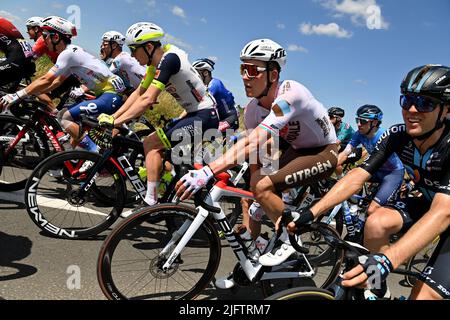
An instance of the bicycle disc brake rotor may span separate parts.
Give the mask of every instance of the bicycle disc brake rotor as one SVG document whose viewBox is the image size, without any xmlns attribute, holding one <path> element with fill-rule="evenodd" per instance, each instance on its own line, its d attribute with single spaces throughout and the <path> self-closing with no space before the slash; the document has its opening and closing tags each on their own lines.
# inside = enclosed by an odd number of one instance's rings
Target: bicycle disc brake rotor
<svg viewBox="0 0 450 320">
<path fill-rule="evenodd" d="M 166 257 L 157 256 L 150 261 L 149 270 L 152 275 L 156 278 L 161 279 L 166 279 L 171 277 L 178 271 L 179 267 L 183 262 L 179 254 L 178 256 L 171 265 L 169 269 L 165 270 L 163 270 L 163 266 L 167 261 Z"/>
</svg>

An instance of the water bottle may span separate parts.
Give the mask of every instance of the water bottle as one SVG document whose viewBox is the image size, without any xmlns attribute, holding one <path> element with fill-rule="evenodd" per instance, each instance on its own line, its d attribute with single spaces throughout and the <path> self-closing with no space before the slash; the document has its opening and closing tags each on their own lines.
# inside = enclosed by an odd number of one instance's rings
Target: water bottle
<svg viewBox="0 0 450 320">
<path fill-rule="evenodd" d="M 355 234 L 355 226 L 354 228 L 352 213 L 351 215 L 350 209 L 347 202 L 345 200 L 342 204 L 343 213 L 344 215 L 344 219 L 347 231 L 347 234 L 350 236 L 354 236 Z"/>
<path fill-rule="evenodd" d="M 358 205 L 354 204 L 353 204 L 349 207 L 349 211 L 352 217 L 353 224 L 356 224 L 358 220 Z"/>
</svg>

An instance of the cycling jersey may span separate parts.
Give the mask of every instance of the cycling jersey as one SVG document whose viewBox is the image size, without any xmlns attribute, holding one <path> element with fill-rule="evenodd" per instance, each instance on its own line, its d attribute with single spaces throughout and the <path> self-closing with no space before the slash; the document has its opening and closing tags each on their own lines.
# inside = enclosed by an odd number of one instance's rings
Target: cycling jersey
<svg viewBox="0 0 450 320">
<path fill-rule="evenodd" d="M 64 51 L 59 54 L 56 64 L 49 70 L 56 76 L 61 76 L 68 77 L 72 74 L 76 76 L 88 89 L 94 92 L 97 97 L 106 92 L 111 93 L 119 93 L 125 91 L 125 86 L 122 79 L 118 76 L 113 74 L 104 63 L 85 51 L 81 47 L 74 45 L 68 45 Z"/>
<path fill-rule="evenodd" d="M 354 148 L 362 144 L 370 155 L 373 152 L 378 141 L 383 135 L 387 130 L 384 128 L 379 128 L 376 134 L 372 138 L 368 138 L 368 137 L 358 132 L 354 133 L 349 143 Z M 380 171 L 389 172 L 396 170 L 400 170 L 404 169 L 402 162 L 396 154 L 392 154 L 382 166 L 381 165 Z"/>
<path fill-rule="evenodd" d="M 107 62 L 112 73 L 113 73 L 121 77 L 124 82 L 126 87 L 136 89 L 139 85 L 144 77 L 146 73 L 145 67 L 140 65 L 138 61 L 127 52 L 121 52 L 119 55 Z"/>
<path fill-rule="evenodd" d="M 234 117 L 238 114 L 235 104 L 234 98 L 231 92 L 225 88 L 224 84 L 218 79 L 213 78 L 208 85 L 208 89 L 215 99 L 217 104 L 216 106 L 219 116 L 220 121 L 225 121 L 232 116 Z"/>
<path fill-rule="evenodd" d="M 215 104 L 214 98 L 210 95 L 199 74 L 192 66 L 189 61 L 186 53 L 180 49 L 172 45 L 167 45 L 163 47 L 164 53 L 162 58 L 154 73 L 152 66 L 148 67 L 146 76 L 140 86 L 147 90 L 152 85 L 163 91 L 165 90 L 174 97 L 181 106 L 189 113 L 196 112 L 202 110 L 214 108 Z"/>
<path fill-rule="evenodd" d="M 253 127 L 259 126 L 274 135 L 278 135 L 289 143 L 294 149 L 313 148 L 333 144 L 337 142 L 336 134 L 330 121 L 328 116 L 328 112 L 320 102 L 316 100 L 309 90 L 299 83 L 294 81 L 289 80 L 281 83 L 278 89 L 275 100 L 269 113 L 261 123 L 265 110 L 258 105 L 258 100 L 254 99 L 246 106 L 246 125 Z"/>
<path fill-rule="evenodd" d="M 20 80 L 24 77 L 31 77 L 35 71 L 35 66 L 31 59 L 33 55 L 31 46 L 28 42 L 24 40 L 21 34 L 14 25 L 4 18 L 0 18 L 0 49 L 5 55 L 6 59 L 0 62 L 0 86 L 11 82 Z"/>
<path fill-rule="evenodd" d="M 46 55 L 49 57 L 53 64 L 55 64 L 57 60 L 58 56 L 57 52 L 51 51 L 46 46 L 44 38 L 42 36 L 38 38 L 33 47 L 32 50 L 34 54 L 34 58 L 36 59 L 44 55 Z"/>
<path fill-rule="evenodd" d="M 408 172 L 413 172 L 414 176 L 413 180 L 415 184 L 424 195 L 431 202 L 437 192 L 450 195 L 450 124 L 447 120 L 445 130 L 439 141 L 434 146 L 429 148 L 424 154 L 421 154 L 413 142 L 413 138 L 407 134 L 405 125 L 398 125 L 392 126 L 389 130 L 384 132 L 376 145 L 374 150 L 361 166 L 365 170 L 372 174 L 379 170 L 388 159 L 395 153 L 407 169 Z"/>
<path fill-rule="evenodd" d="M 340 148 L 343 149 L 344 149 L 351 139 L 353 134 L 355 133 L 355 131 L 349 124 L 342 122 L 338 130 L 336 130 L 337 139 L 341 142 Z"/>
</svg>

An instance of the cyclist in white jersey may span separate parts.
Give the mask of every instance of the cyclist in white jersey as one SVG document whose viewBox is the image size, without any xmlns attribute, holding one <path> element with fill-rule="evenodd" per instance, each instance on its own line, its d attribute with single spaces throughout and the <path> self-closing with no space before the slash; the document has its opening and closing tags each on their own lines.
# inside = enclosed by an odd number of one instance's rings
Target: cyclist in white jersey
<svg viewBox="0 0 450 320">
<path fill-rule="evenodd" d="M 112 116 L 103 115 L 99 116 L 99 123 L 118 126 L 140 116 L 155 104 L 160 93 L 165 90 L 173 96 L 185 111 L 183 119 L 176 122 L 174 126 L 165 130 L 159 129 L 144 140 L 144 150 L 146 157 L 146 162 L 148 185 L 145 201 L 147 205 L 155 205 L 158 200 L 158 184 L 162 170 L 163 149 L 171 149 L 179 140 L 185 142 L 186 137 L 193 138 L 194 134 L 198 135 L 209 129 L 217 129 L 219 122 L 215 109 L 215 100 L 209 93 L 202 80 L 189 61 L 186 53 L 173 45 L 162 46 L 160 41 L 164 36 L 164 31 L 158 26 L 152 23 L 142 22 L 132 25 L 128 30 L 126 36 L 126 42 L 134 57 L 143 65 L 147 65 L 147 73 L 139 88 L 129 97 L 122 108 Z M 198 127 L 194 125 L 194 121 L 198 123 Z"/>
<path fill-rule="evenodd" d="M 122 98 L 118 93 L 122 92 L 125 88 L 121 78 L 111 73 L 105 64 L 90 54 L 84 51 L 81 47 L 71 44 L 71 38 L 76 35 L 76 29 L 74 25 L 65 19 L 56 16 L 52 16 L 43 20 L 42 24 L 43 34 L 47 47 L 52 51 L 57 52 L 58 56 L 56 63 L 47 74 L 36 80 L 27 87 L 6 99 L 7 104 L 12 104 L 28 96 L 46 93 L 53 90 L 62 84 L 66 78 L 72 75 L 76 76 L 87 88 L 95 93 L 96 99 L 84 102 L 72 107 L 62 115 L 61 123 L 66 132 L 70 134 L 73 139 L 73 146 L 77 145 L 81 137 L 79 137 L 80 132 L 78 124 L 75 121 L 79 120 L 81 113 L 93 115 L 97 115 L 101 113 L 112 113 L 118 109 L 122 103 Z M 83 140 L 82 146 L 87 149 L 93 151 L 95 146 L 86 136 Z"/>
<path fill-rule="evenodd" d="M 285 64 L 286 52 L 280 45 L 268 39 L 254 40 L 246 45 L 241 53 L 241 72 L 247 96 L 255 98 L 246 106 L 245 122 L 247 126 L 254 129 L 248 136 L 243 138 L 221 157 L 202 169 L 188 172 L 177 184 L 177 194 L 182 200 L 188 198 L 207 184 L 212 176 L 235 166 L 239 159 L 247 158 L 256 152 L 271 138 L 281 137 L 291 145 L 280 159 L 278 171 L 268 176 L 253 163 L 252 168 L 251 187 L 257 201 L 274 223 L 280 217 L 284 209 L 284 204 L 278 193 L 290 188 L 315 182 L 332 174 L 337 163 L 337 139 L 326 110 L 302 84 L 290 80 L 280 81 L 280 70 Z M 278 265 L 296 251 L 290 245 L 287 232 L 285 230 L 281 238 L 281 247 L 276 247 L 275 252 L 260 256 L 259 261 L 264 265 Z M 249 227 L 253 240 L 257 238 L 260 230 Z M 226 279 L 228 283 L 222 285 L 215 283 L 222 288 L 228 288 L 234 285 L 232 279 Z"/>
<path fill-rule="evenodd" d="M 122 50 L 125 43 L 125 36 L 116 31 L 107 31 L 102 37 L 102 41 L 100 54 L 100 58 L 105 61 L 113 73 L 121 77 L 124 82 L 127 89 L 134 90 L 138 88 L 146 73 L 145 67 L 139 64 L 139 62 L 128 53 Z"/>
</svg>

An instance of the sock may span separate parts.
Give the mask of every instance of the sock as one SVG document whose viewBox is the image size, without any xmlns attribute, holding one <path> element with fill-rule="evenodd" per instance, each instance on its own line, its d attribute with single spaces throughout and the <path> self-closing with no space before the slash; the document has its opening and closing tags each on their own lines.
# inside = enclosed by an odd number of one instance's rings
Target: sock
<svg viewBox="0 0 450 320">
<path fill-rule="evenodd" d="M 151 206 L 156 204 L 158 201 L 158 192 L 159 182 L 155 182 L 149 181 L 147 183 L 147 191 L 145 199 L 144 199 L 147 204 Z"/>
<path fill-rule="evenodd" d="M 92 141 L 88 135 L 86 135 L 80 142 L 79 144 L 82 148 L 92 152 L 98 152 L 98 146 Z"/>
</svg>

